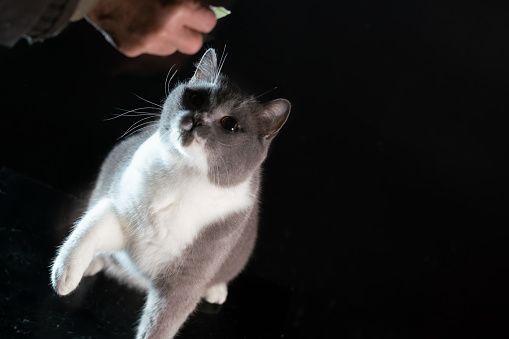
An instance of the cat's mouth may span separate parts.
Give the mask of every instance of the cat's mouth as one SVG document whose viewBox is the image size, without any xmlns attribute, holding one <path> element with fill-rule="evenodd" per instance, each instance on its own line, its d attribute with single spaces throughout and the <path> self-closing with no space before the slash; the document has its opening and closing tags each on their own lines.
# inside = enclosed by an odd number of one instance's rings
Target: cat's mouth
<svg viewBox="0 0 509 339">
<path fill-rule="evenodd" d="M 194 129 L 187 130 L 182 128 L 178 130 L 179 135 L 180 133 L 180 139 L 183 147 L 188 146 L 194 141 L 198 142 L 198 141 L 193 132 L 194 132 Z"/>
<path fill-rule="evenodd" d="M 182 146 L 188 146 L 194 141 L 199 142 L 195 132 L 196 128 L 202 125 L 201 115 L 196 113 L 194 114 L 189 114 L 183 117 L 180 123 L 180 127 L 178 131 L 182 142 Z"/>
</svg>

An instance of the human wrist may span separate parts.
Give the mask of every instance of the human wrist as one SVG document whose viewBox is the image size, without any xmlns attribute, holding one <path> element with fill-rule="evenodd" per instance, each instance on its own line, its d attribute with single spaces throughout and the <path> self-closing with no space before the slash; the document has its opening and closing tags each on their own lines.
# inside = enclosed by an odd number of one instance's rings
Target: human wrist
<svg viewBox="0 0 509 339">
<path fill-rule="evenodd" d="M 79 0 L 54 0 L 48 4 L 46 8 L 37 21 L 24 36 L 30 41 L 39 41 L 57 34 L 67 26 L 69 19 Z"/>
<path fill-rule="evenodd" d="M 93 7 L 96 4 L 97 0 L 80 0 L 75 9 L 69 21 L 73 22 L 76 21 L 80 20 L 86 16 L 87 14 Z"/>
</svg>

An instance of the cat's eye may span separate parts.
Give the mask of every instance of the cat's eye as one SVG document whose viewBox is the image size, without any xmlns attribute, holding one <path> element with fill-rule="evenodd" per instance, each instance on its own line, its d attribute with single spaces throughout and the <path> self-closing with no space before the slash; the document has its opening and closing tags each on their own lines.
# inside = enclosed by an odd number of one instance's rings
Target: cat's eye
<svg viewBox="0 0 509 339">
<path fill-rule="evenodd" d="M 238 129 L 238 125 L 237 121 L 233 118 L 229 116 L 224 116 L 220 121 L 221 127 L 228 131 L 235 131 Z"/>
</svg>

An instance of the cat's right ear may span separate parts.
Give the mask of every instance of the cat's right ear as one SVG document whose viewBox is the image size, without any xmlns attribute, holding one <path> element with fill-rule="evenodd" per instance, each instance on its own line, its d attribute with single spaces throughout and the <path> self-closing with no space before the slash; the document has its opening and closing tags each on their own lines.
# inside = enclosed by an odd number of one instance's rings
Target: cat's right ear
<svg viewBox="0 0 509 339">
<path fill-rule="evenodd" d="M 205 81 L 203 82 L 215 83 L 218 75 L 217 72 L 217 59 L 216 54 L 214 49 L 210 48 L 205 53 L 196 67 L 196 71 L 190 81 L 190 83 L 198 82 Z"/>
<path fill-rule="evenodd" d="M 266 140 L 270 140 L 274 138 L 287 120 L 289 116 L 291 108 L 291 105 L 289 101 L 285 99 L 277 99 L 272 101 L 265 104 L 262 113 L 262 119 L 264 126 L 264 136 Z"/>
</svg>

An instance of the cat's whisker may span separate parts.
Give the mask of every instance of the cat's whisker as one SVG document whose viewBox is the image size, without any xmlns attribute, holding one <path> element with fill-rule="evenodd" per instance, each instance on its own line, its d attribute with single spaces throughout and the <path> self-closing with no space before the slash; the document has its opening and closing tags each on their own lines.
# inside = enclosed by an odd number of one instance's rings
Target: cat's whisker
<svg viewBox="0 0 509 339">
<path fill-rule="evenodd" d="M 126 132 L 121 136 L 117 139 L 121 139 L 122 138 L 132 131 L 142 126 L 153 123 L 157 123 L 157 121 L 150 121 L 140 124 L 141 122 L 152 118 L 153 117 L 146 117 L 144 118 L 139 120 L 130 126 Z"/>
<path fill-rule="evenodd" d="M 139 116 L 150 115 L 155 117 L 160 115 L 160 109 L 155 107 L 140 107 L 142 108 L 138 108 L 129 110 L 121 108 L 115 108 L 122 111 L 124 111 L 124 113 L 119 114 L 115 114 L 113 117 L 104 119 L 104 121 L 112 120 L 123 116 L 129 117 L 130 116 Z M 142 110 L 149 110 L 151 109 L 156 110 L 155 112 L 141 111 Z M 135 113 L 136 114 L 131 114 L 131 113 Z"/>
<path fill-rule="evenodd" d="M 142 112 L 139 114 L 127 114 L 115 115 L 114 117 L 106 119 L 104 120 L 110 120 L 115 119 L 121 117 L 137 117 L 148 116 L 153 117 L 157 117 L 160 115 L 156 114 L 147 112 Z"/>
<path fill-rule="evenodd" d="M 173 76 L 168 80 L 171 72 L 175 66 L 175 65 L 176 64 L 172 65 L 167 74 L 165 80 L 164 84 L 165 90 L 165 96 L 168 96 L 169 94 L 169 83 L 171 82 L 171 78 L 173 78 Z"/>
<path fill-rule="evenodd" d="M 233 146 L 231 145 L 226 144 L 219 142 L 217 142 L 220 144 L 224 146 L 231 147 Z"/>
<path fill-rule="evenodd" d="M 160 109 L 159 107 L 147 106 L 143 107 L 141 107 L 129 110 L 127 109 L 117 107 L 116 109 L 124 111 L 136 111 L 144 109 L 153 109 L 159 111 Z"/>
<path fill-rule="evenodd" d="M 176 74 L 177 74 L 178 70 L 175 70 L 173 74 L 165 85 L 166 96 L 168 96 L 170 92 L 170 86 L 171 82 Z M 168 74 L 169 76 L 169 74 L 173 68 L 173 65 Z"/>
<path fill-rule="evenodd" d="M 268 90 L 268 91 L 261 93 L 263 94 L 257 95 L 255 98 L 254 96 L 254 100 L 258 99 L 258 98 L 271 92 L 277 89 L 278 88 L 277 86 L 273 88 Z"/>
<path fill-rule="evenodd" d="M 167 134 L 171 133 L 171 130 L 170 129 L 166 129 L 168 130 L 161 135 L 161 139 L 163 139 Z"/>
<path fill-rule="evenodd" d="M 136 94 L 137 93 L 131 93 L 140 99 L 144 101 L 153 105 L 162 109 L 163 107 L 162 105 L 158 104 L 155 103 Z"/>
<path fill-rule="evenodd" d="M 250 98 L 242 102 L 241 105 L 246 105 L 250 103 L 254 103 L 258 101 L 253 97 Z"/>
<path fill-rule="evenodd" d="M 223 157 L 221 155 L 220 158 L 222 160 L 226 174 L 227 181 L 228 185 L 230 182 L 228 169 Z"/>
<path fill-rule="evenodd" d="M 223 51 L 223 53 L 219 62 L 219 66 L 215 75 L 214 83 L 216 84 L 220 74 L 223 66 L 225 62 L 226 58 L 228 54 L 226 52 L 226 46 L 225 44 Z"/>
<path fill-rule="evenodd" d="M 217 73 L 216 80 L 217 81 L 222 70 L 222 66 L 223 67 L 226 60 L 227 54 L 228 53 L 226 53 L 223 59 L 223 60 L 220 65 Z"/>
<path fill-rule="evenodd" d="M 115 115 L 118 116 L 139 116 L 146 115 L 159 116 L 162 114 L 158 111 L 159 112 L 141 111 L 127 111 L 127 112 Z"/>
<path fill-rule="evenodd" d="M 126 112 L 126 113 L 114 115 L 113 117 L 107 118 L 102 121 L 107 121 L 116 119 L 120 117 L 144 117 L 142 116 L 155 117 L 153 118 L 159 117 L 159 114 L 147 112 L 141 112 L 138 114 L 130 114 Z"/>
<path fill-rule="evenodd" d="M 131 134 L 139 131 L 142 129 L 152 126 L 156 126 L 159 124 L 158 121 L 149 121 L 139 124 L 132 129 L 132 133 Z"/>
<path fill-rule="evenodd" d="M 151 118 L 152 117 L 146 117 L 144 118 L 143 118 L 137 121 L 130 126 L 126 132 L 126 133 L 130 131 L 131 129 L 136 128 L 136 125 L 142 122 Z"/>
<path fill-rule="evenodd" d="M 217 166 L 218 165 L 214 164 L 211 169 L 212 178 L 212 182 L 214 186 L 219 186 L 216 183 L 217 179 L 216 181 L 217 175 Z"/>
<path fill-rule="evenodd" d="M 216 178 L 217 184 L 215 185 L 219 186 L 219 178 L 220 172 L 219 165 L 216 165 Z"/>
<path fill-rule="evenodd" d="M 124 137 L 126 138 L 130 136 L 135 133 L 142 131 L 146 129 L 151 128 L 157 125 L 157 123 L 152 125 L 148 123 L 144 127 L 138 126 L 140 128 L 138 128 L 127 135 Z"/>
</svg>

